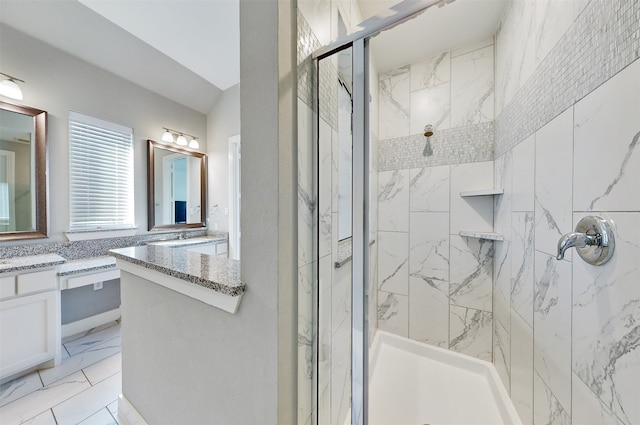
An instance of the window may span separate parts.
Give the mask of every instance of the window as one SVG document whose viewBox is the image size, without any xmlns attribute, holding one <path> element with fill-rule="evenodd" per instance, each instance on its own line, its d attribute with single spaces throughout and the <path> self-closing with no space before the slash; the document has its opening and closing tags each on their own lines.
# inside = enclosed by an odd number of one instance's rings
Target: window
<svg viewBox="0 0 640 425">
<path fill-rule="evenodd" d="M 130 228 L 134 226 L 133 179 L 133 129 L 70 111 L 69 120 L 70 192 L 70 230 L 75 231 L 103 229 L 117 229 Z"/>
</svg>

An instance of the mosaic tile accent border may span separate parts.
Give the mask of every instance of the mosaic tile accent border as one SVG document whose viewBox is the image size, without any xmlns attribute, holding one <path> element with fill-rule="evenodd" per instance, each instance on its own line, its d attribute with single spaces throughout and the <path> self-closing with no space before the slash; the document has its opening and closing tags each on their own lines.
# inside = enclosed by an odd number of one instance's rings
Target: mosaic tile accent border
<svg viewBox="0 0 640 425">
<path fill-rule="evenodd" d="M 489 161 L 494 159 L 494 122 L 487 122 L 478 124 L 437 131 L 430 139 L 433 155 L 423 157 L 423 152 L 427 139 L 421 134 L 384 140 L 379 142 L 379 171 L 386 171 L 444 165 Z"/>
<path fill-rule="evenodd" d="M 543 61 L 532 76 L 518 92 L 496 120 L 496 156 L 498 157 L 511 149 L 582 98 L 640 57 L 640 3 L 636 0 L 591 0 L 571 27 Z M 545 99 L 544 103 L 538 100 Z"/>
<path fill-rule="evenodd" d="M 46 254 L 57 254 L 68 260 L 73 260 L 106 255 L 109 250 L 113 249 L 143 245 L 151 241 L 174 239 L 184 232 L 174 232 L 172 233 L 144 234 L 127 237 L 110 238 L 91 240 L 68 242 L 54 242 L 17 246 L 13 245 L 0 247 L 0 258 L 7 258 Z M 192 231 L 187 232 L 189 237 L 199 237 L 207 235 L 207 229 L 202 230 Z"/>
</svg>

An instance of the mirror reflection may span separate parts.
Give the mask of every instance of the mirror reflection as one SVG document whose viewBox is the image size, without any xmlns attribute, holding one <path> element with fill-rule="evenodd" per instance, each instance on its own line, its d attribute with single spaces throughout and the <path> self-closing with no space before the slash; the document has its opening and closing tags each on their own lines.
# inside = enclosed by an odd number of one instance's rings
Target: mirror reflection
<svg viewBox="0 0 640 425">
<path fill-rule="evenodd" d="M 39 238 L 46 237 L 46 151 L 45 147 L 46 135 L 46 112 L 31 108 L 0 102 L 0 240 Z"/>
<path fill-rule="evenodd" d="M 205 223 L 205 158 L 203 153 L 189 151 L 150 140 L 149 145 L 149 230 L 167 227 L 173 228 L 188 227 L 203 227 Z"/>
</svg>

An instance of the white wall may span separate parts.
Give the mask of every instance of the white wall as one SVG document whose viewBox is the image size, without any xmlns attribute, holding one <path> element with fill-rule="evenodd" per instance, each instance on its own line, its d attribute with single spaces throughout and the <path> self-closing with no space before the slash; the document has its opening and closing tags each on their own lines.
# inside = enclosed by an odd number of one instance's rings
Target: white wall
<svg viewBox="0 0 640 425">
<path fill-rule="evenodd" d="M 139 233 L 147 232 L 147 139 L 159 140 L 164 126 L 187 132 L 200 138 L 202 152 L 206 151 L 206 116 L 154 93 L 41 42 L 3 25 L 0 29 L 0 45 L 2 70 L 26 81 L 22 85 L 24 100 L 21 104 L 48 111 L 49 182 L 50 192 L 49 203 L 50 237 L 47 241 L 67 241 L 63 233 L 68 230 L 69 214 L 68 110 L 72 110 L 134 128 L 134 158 L 135 221 Z M 149 73 L 162 71 L 150 69 Z M 130 66 L 146 66 L 134 63 Z"/>
<path fill-rule="evenodd" d="M 236 85 L 223 92 L 207 117 L 207 134 L 208 178 L 209 182 L 208 193 L 209 229 L 216 230 L 229 231 L 229 218 L 225 213 L 225 209 L 229 207 L 229 161 L 228 138 L 240 133 L 240 86 Z M 218 208 L 214 211 L 213 206 L 217 204 Z"/>
</svg>

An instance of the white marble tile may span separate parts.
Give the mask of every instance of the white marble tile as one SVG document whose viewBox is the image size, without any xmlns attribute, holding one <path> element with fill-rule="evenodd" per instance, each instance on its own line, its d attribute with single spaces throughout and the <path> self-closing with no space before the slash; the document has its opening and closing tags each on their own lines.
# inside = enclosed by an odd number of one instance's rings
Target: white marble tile
<svg viewBox="0 0 640 425">
<path fill-rule="evenodd" d="M 499 321 L 508 328 L 510 319 L 510 298 L 512 275 L 512 235 L 511 223 L 512 217 L 511 211 L 512 191 L 512 156 L 510 151 L 495 160 L 494 173 L 494 187 L 504 189 L 504 194 L 494 196 L 494 232 L 503 235 L 505 241 L 493 243 L 494 252 L 493 269 L 493 310 L 494 319 Z"/>
<path fill-rule="evenodd" d="M 331 2 L 328 0 L 300 0 L 297 4 L 299 9 L 302 14 L 321 45 L 326 45 L 332 40 L 331 27 Z"/>
<path fill-rule="evenodd" d="M 351 322 L 350 321 L 343 321 L 335 331 L 332 340 L 332 348 L 331 387 L 331 423 L 339 424 L 344 423 L 347 413 L 351 396 L 351 377 L 350 373 L 351 365 Z"/>
<path fill-rule="evenodd" d="M 535 7 L 536 37 L 536 65 L 540 64 L 551 50 L 562 37 L 573 23 L 579 14 L 589 1 L 587 0 L 565 0 L 561 1 L 543 0 L 537 0 Z"/>
<path fill-rule="evenodd" d="M 451 57 L 455 57 L 481 49 L 490 46 L 494 45 L 494 40 L 493 36 L 486 39 L 479 41 L 475 41 L 461 47 L 454 49 L 451 53 Z"/>
<path fill-rule="evenodd" d="M 334 272 L 331 293 L 331 321 L 332 335 L 341 326 L 346 322 L 350 322 L 352 305 L 351 294 L 352 286 L 352 263 L 350 262 L 344 266 L 339 268 L 333 268 Z"/>
<path fill-rule="evenodd" d="M 536 251 L 535 256 L 534 325 L 534 337 L 535 341 L 534 358 L 534 365 L 536 373 L 542 378 L 566 411 L 571 411 L 571 292 L 572 278 L 571 263 L 564 261 L 558 261 L 553 257 Z"/>
<path fill-rule="evenodd" d="M 314 326 L 313 321 L 313 264 L 308 264 L 298 269 L 298 312 L 297 331 L 298 335 L 297 339 L 298 363 L 298 408 L 302 415 L 306 412 L 310 412 L 312 408 L 311 399 L 312 395 L 313 365 L 314 356 L 313 351 Z"/>
<path fill-rule="evenodd" d="M 451 104 L 450 83 L 444 83 L 439 85 L 411 92 L 410 97 L 410 134 L 424 134 L 424 127 L 428 124 L 433 125 L 434 130 L 441 130 L 451 128 Z"/>
<path fill-rule="evenodd" d="M 121 380 L 122 382 L 121 372 L 91 387 L 71 398 L 53 407 L 53 412 L 59 425 L 76 424 L 91 416 L 99 410 L 116 400 L 121 393 L 122 389 Z"/>
<path fill-rule="evenodd" d="M 79 422 L 79 425 L 117 425 L 117 423 L 113 416 L 110 414 L 109 410 L 105 407 L 81 422 Z"/>
<path fill-rule="evenodd" d="M 511 334 L 511 399 L 518 414 L 524 425 L 533 425 L 533 414 L 534 360 L 533 355 L 534 349 L 533 328 L 527 323 L 515 312 L 511 318 Z"/>
<path fill-rule="evenodd" d="M 535 373 L 534 382 L 534 424 L 561 425 L 571 425 L 571 418 L 568 412 L 563 407 L 561 403 L 557 400 L 541 378 Z"/>
<path fill-rule="evenodd" d="M 450 203 L 450 165 L 410 169 L 410 211 L 435 211 L 448 212 Z"/>
<path fill-rule="evenodd" d="M 451 165 L 451 200 L 450 233 L 457 234 L 460 230 L 493 232 L 493 196 L 460 197 L 460 192 L 489 189 L 493 188 L 494 179 L 493 174 L 493 161 L 481 162 L 455 165 Z"/>
<path fill-rule="evenodd" d="M 55 419 L 51 410 L 48 410 L 27 421 L 22 423 L 24 425 L 57 425 Z"/>
<path fill-rule="evenodd" d="M 44 385 L 48 385 L 62 378 L 103 360 L 120 352 L 121 350 L 121 339 L 119 335 L 117 337 L 104 342 L 103 343 L 92 347 L 71 357 L 64 359 L 61 365 L 54 368 L 46 369 L 39 371 L 41 379 Z"/>
<path fill-rule="evenodd" d="M 320 259 L 318 266 L 319 283 L 318 294 L 318 316 L 317 331 L 318 345 L 317 352 L 318 372 L 319 404 L 319 417 L 329 417 L 331 400 L 330 401 L 331 392 L 330 388 L 332 363 L 332 331 L 331 327 L 332 321 L 331 317 L 332 311 L 331 298 L 333 275 L 333 264 L 329 255 Z"/>
<path fill-rule="evenodd" d="M 535 181 L 536 193 L 535 216 L 536 223 L 535 230 L 535 249 L 550 255 L 556 255 L 558 241 L 562 235 L 573 232 L 572 221 L 572 181 L 573 121 L 573 109 L 571 107 L 542 128 L 536 134 L 536 166 Z M 568 252 L 566 258 L 571 261 L 572 253 Z"/>
<path fill-rule="evenodd" d="M 529 326 L 533 326 L 534 272 L 534 216 L 533 212 L 514 212 L 512 215 L 512 230 L 511 251 L 512 261 L 511 276 L 512 276 L 510 293 L 511 301 L 511 308 L 521 316 Z"/>
<path fill-rule="evenodd" d="M 92 385 L 95 385 L 109 377 L 110 377 L 121 371 L 122 359 L 121 353 L 117 353 L 83 369 L 84 374 Z"/>
<path fill-rule="evenodd" d="M 379 227 L 378 219 L 379 211 L 378 213 L 379 207 L 378 202 L 375 202 L 378 198 L 379 174 L 377 171 L 369 173 L 369 198 L 370 202 L 369 207 L 369 228 L 370 232 L 377 232 Z"/>
<path fill-rule="evenodd" d="M 378 196 L 378 229 L 384 231 L 409 231 L 409 170 L 397 170 L 395 171 L 387 171 L 379 173 Z"/>
<path fill-rule="evenodd" d="M 332 157 L 333 131 L 329 125 L 324 120 L 320 119 L 319 129 L 318 152 L 318 203 L 317 207 L 318 211 L 318 256 L 322 257 L 330 253 L 332 248 L 332 225 L 333 182 L 334 166 L 334 162 Z"/>
<path fill-rule="evenodd" d="M 0 423 L 6 425 L 19 424 L 36 416 L 89 388 L 90 384 L 81 372 L 77 372 L 59 381 L 12 402 L 0 408 Z"/>
<path fill-rule="evenodd" d="M 399 295 L 382 291 L 378 291 L 378 329 L 392 333 L 401 336 L 408 337 L 408 297 L 403 295 Z"/>
<path fill-rule="evenodd" d="M 107 408 L 111 414 L 116 420 L 117 423 L 118 421 L 118 401 L 115 401 L 107 406 Z"/>
<path fill-rule="evenodd" d="M 409 283 L 410 287 L 409 308 L 409 338 L 444 348 L 448 348 L 449 332 L 449 312 L 448 281 L 427 280 L 412 276 Z"/>
<path fill-rule="evenodd" d="M 80 333 L 62 338 L 62 344 L 65 345 L 72 342 L 88 336 L 94 334 L 100 333 L 107 330 L 113 331 L 112 327 L 119 325 L 120 321 L 116 320 L 115 321 L 111 321 L 97 326 Z"/>
<path fill-rule="evenodd" d="M 395 74 L 381 76 L 379 82 L 378 124 L 379 136 L 380 140 L 405 136 L 409 136 L 410 124 L 410 110 L 411 106 L 410 83 L 410 74 L 409 67 L 407 66 L 396 70 Z"/>
<path fill-rule="evenodd" d="M 384 291 L 404 295 L 408 295 L 409 257 L 409 233 L 379 232 L 378 269 L 378 289 Z"/>
<path fill-rule="evenodd" d="M 640 288 L 638 284 L 640 251 L 640 213 L 611 213 L 603 215 L 615 222 L 616 247 L 612 260 L 601 266 L 591 266 L 574 255 L 573 273 L 574 277 L 573 296 L 573 370 L 603 402 L 613 412 L 626 424 L 640 423 L 640 405 L 638 397 L 638 383 L 640 379 L 640 344 L 637 336 L 640 324 Z M 573 219 L 577 222 L 585 214 L 576 214 Z"/>
<path fill-rule="evenodd" d="M 494 318 L 493 352 L 493 362 L 507 392 L 510 393 L 511 375 L 511 336 L 509 331 L 502 322 Z"/>
<path fill-rule="evenodd" d="M 492 121 L 494 117 L 494 57 L 493 46 L 482 48 L 451 59 L 451 128 Z"/>
<path fill-rule="evenodd" d="M 313 112 L 301 99 L 298 99 L 298 180 L 297 193 L 298 199 L 297 203 L 298 207 L 298 266 L 309 264 L 314 260 L 313 255 L 313 229 L 314 225 L 313 218 L 316 198 L 315 200 L 313 185 L 313 153 L 312 142 L 313 138 L 312 129 Z"/>
<path fill-rule="evenodd" d="M 491 361 L 492 357 L 492 313 L 484 311 L 464 308 L 452 305 L 450 308 L 450 337 L 449 348 L 454 351 L 475 357 L 487 361 Z"/>
<path fill-rule="evenodd" d="M 434 280 L 445 282 L 449 280 L 449 217 L 447 213 L 411 212 L 411 230 L 409 236 L 409 275 L 427 282 Z"/>
<path fill-rule="evenodd" d="M 450 244 L 450 300 L 453 305 L 487 311 L 492 311 L 492 286 L 494 242 L 481 239 L 467 238 L 456 235 L 451 235 Z"/>
<path fill-rule="evenodd" d="M 636 61 L 578 102 L 575 107 L 575 141 L 574 160 L 579 166 L 574 166 L 574 211 L 640 211 L 640 143 L 640 126 L 637 118 L 640 114 L 640 77 L 640 61 Z"/>
<path fill-rule="evenodd" d="M 106 329 L 87 335 L 64 344 L 71 357 L 77 354 L 88 350 L 120 336 L 120 324 L 113 326 Z"/>
<path fill-rule="evenodd" d="M 449 52 L 443 52 L 410 65 L 410 70 L 411 74 L 410 83 L 411 91 L 415 91 L 445 83 L 451 81 L 451 58 Z"/>
<path fill-rule="evenodd" d="M 14 379 L 1 385 L 0 386 L 0 407 L 5 405 L 19 398 L 29 394 L 43 387 L 43 385 L 40 379 L 38 372 L 36 371 L 25 376 Z"/>
<path fill-rule="evenodd" d="M 512 181 L 512 211 L 534 211 L 535 205 L 535 136 L 532 135 L 516 146 L 512 151 L 513 170 Z"/>
<path fill-rule="evenodd" d="M 612 413 L 578 376 L 574 374 L 572 381 L 572 418 L 573 424 L 588 425 L 621 425 L 625 424 L 622 420 Z"/>
</svg>

